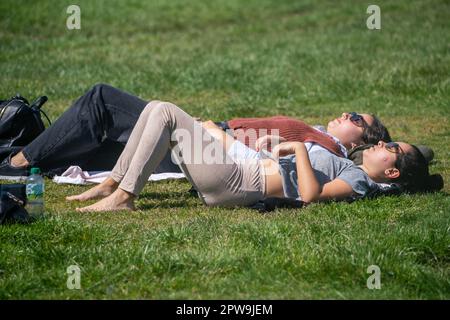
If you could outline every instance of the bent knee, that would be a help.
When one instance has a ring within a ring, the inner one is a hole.
[[[154,101],[150,101],[146,106],[145,109],[148,112],[153,111],[151,112],[164,113],[170,112],[168,113],[173,113],[174,111],[179,109],[175,104],[168,102],[156,100],[152,100]]]
[[[144,110],[150,110],[160,103],[162,102],[159,100],[152,100],[145,106]]]
[[[91,90],[94,91],[100,91],[106,88],[114,88],[111,85],[103,83],[96,83],[96,84],[92,86]]]

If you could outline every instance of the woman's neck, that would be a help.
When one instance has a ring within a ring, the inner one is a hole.
[[[385,182],[384,180],[379,177],[375,175],[365,166],[364,167],[364,163],[358,166],[374,181],[378,183],[382,183]]]

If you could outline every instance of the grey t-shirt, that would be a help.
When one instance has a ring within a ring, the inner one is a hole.
[[[350,160],[337,156],[326,150],[316,150],[309,153],[309,158],[316,178],[321,186],[337,178],[342,180],[351,186],[355,194],[352,198],[361,198],[377,190],[378,186],[361,168],[357,166]],[[280,171],[282,178],[285,197],[301,200],[298,190],[298,186],[295,153],[279,159]]]

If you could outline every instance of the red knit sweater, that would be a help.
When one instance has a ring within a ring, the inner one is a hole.
[[[258,138],[265,135],[278,135],[290,141],[311,142],[319,144],[331,152],[339,156],[344,157],[339,146],[328,134],[321,132],[308,125],[300,120],[285,116],[273,116],[275,117],[257,118],[236,118],[228,121],[228,125],[233,131],[235,138],[244,143],[251,148],[255,149],[255,143]]]

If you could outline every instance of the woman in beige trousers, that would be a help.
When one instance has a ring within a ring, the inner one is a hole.
[[[364,151],[362,165],[356,166],[349,160],[338,157],[329,152],[315,152],[310,158],[304,144],[300,142],[284,142],[275,146],[272,150],[275,159],[255,159],[251,161],[233,160],[226,152],[234,139],[219,129],[207,128],[172,103],[156,101],[152,101],[144,109],[130,137],[109,178],[99,185],[79,195],[66,198],[70,200],[86,200],[103,197],[105,198],[92,205],[76,210],[83,211],[93,211],[134,210],[134,201],[144,187],[150,175],[159,164],[170,148],[179,165],[189,181],[195,188],[204,204],[211,206],[249,206],[267,197],[282,197],[294,194],[305,203],[332,200],[342,200],[351,197],[362,197],[374,191],[381,182],[398,182],[410,187],[422,185],[430,178],[427,164],[417,147],[406,143],[385,143],[381,141],[376,145]]]

